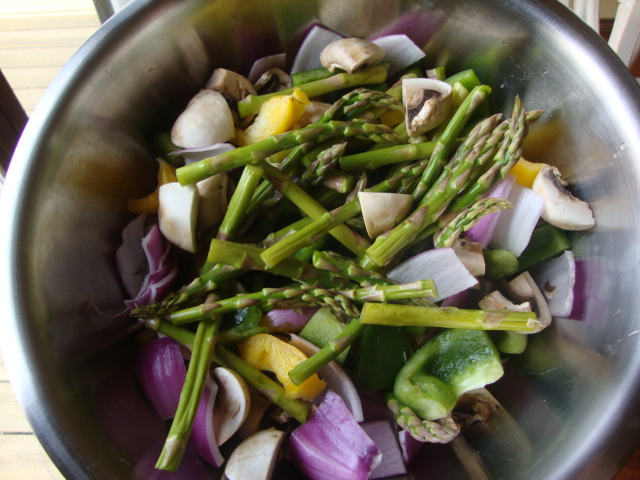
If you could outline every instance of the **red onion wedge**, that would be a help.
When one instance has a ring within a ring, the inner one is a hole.
[[[401,450],[403,460],[406,466],[408,465],[417,457],[425,443],[418,440],[414,437],[408,431],[404,429],[400,429],[397,434],[398,436],[398,440]]]
[[[310,307],[301,307],[289,309],[274,309],[268,312],[264,317],[266,324],[270,331],[275,331],[298,332],[302,330],[309,320],[319,309],[319,307]]]
[[[432,9],[427,10],[420,8],[409,12],[399,17],[394,21],[370,37],[370,39],[374,39],[395,34],[405,34],[417,45],[421,48],[426,45],[431,37],[447,20],[449,16],[444,10]]]
[[[136,374],[140,385],[147,398],[159,416],[163,419],[170,419],[175,415],[186,376],[186,368],[179,343],[167,337],[163,337],[153,341],[141,347],[136,358]],[[190,440],[192,446],[202,459],[215,466],[221,465],[224,459],[220,453],[213,429],[214,404],[218,388],[216,383],[210,377],[206,383],[196,416]]]
[[[391,270],[388,274],[389,278],[399,283],[408,283],[420,280],[430,279],[434,280],[439,294],[437,301],[447,298],[471,287],[478,283],[477,279],[471,275],[462,263],[452,248],[447,247],[428,250],[412,257],[403,262]]]
[[[186,368],[179,343],[165,336],[146,344],[140,348],[136,360],[136,374],[140,385],[147,398],[159,416],[165,420],[174,417],[178,404],[180,395],[186,376]]]
[[[147,272],[135,298],[125,300],[125,304],[129,310],[139,306],[154,303],[163,298],[172,289],[178,274],[178,264],[175,259],[170,244],[162,234],[158,225],[154,224],[141,241],[142,248],[147,262]],[[127,244],[123,244],[123,249],[136,251],[127,239]],[[124,258],[128,258],[128,253],[124,251],[120,253]],[[126,274],[130,271],[125,269],[120,275]]]
[[[194,163],[235,149],[236,147],[230,143],[216,143],[216,144],[199,147],[188,148],[176,150],[170,153],[172,155],[181,155],[184,159],[186,164]]]
[[[116,369],[98,383],[94,395],[94,406],[97,418],[104,431],[107,438],[122,452],[125,457],[134,461],[141,457],[165,432],[164,424],[141,393],[134,370],[133,362],[128,362]]]
[[[342,368],[337,362],[333,361],[320,369],[318,373],[319,377],[327,383],[327,389],[339,395],[357,422],[363,421],[363,408],[359,394],[352,381]],[[306,355],[311,356],[320,350],[316,345],[296,335],[291,334],[289,343],[296,347]]]
[[[396,432],[391,423],[384,420],[362,423],[361,426],[365,432],[372,440],[381,453],[382,457],[381,461],[374,469],[368,478],[370,480],[392,477],[405,474],[407,472]]]
[[[224,462],[224,458],[220,452],[214,430],[214,423],[213,418],[216,413],[214,409],[215,400],[218,392],[218,386],[209,376],[206,381],[201,400],[198,409],[189,441],[195,450],[202,459],[214,466],[220,466]]]
[[[502,211],[496,225],[491,242],[491,246],[508,249],[518,257],[528,244],[532,233],[539,220],[544,206],[544,202],[542,198],[532,190],[515,182],[507,199],[512,203],[513,208]]]
[[[560,318],[565,318],[569,317],[574,309],[574,287],[576,283],[576,262],[572,251],[565,251],[562,255],[545,261],[537,266],[530,272],[536,283],[540,289],[548,304],[551,315]]]
[[[483,217],[472,227],[466,231],[465,236],[473,241],[481,244],[483,248],[487,248],[490,242],[497,223],[503,210],[489,214]],[[485,196],[487,198],[502,198],[507,199],[515,183],[516,177],[512,174],[499,181],[489,190]]]
[[[319,59],[322,51],[328,44],[343,37],[337,33],[323,26],[317,24],[313,26],[305,37],[294,59],[290,74],[321,67]]]
[[[347,408],[339,395],[331,391],[327,391],[319,407],[309,418],[306,423],[298,427],[291,433],[289,441],[289,457],[294,465],[311,480],[366,480],[380,462],[382,456],[380,451],[364,431]]]
[[[371,41],[383,49],[386,53],[383,60],[391,63],[388,71],[389,75],[393,75],[407,67],[417,62],[426,56],[425,52],[420,48],[405,34],[396,34],[379,37]]]

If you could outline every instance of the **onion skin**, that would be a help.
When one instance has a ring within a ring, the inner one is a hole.
[[[319,309],[319,307],[309,306],[287,309],[274,309],[269,311],[263,318],[260,323],[268,328],[272,332],[276,331],[285,332],[298,332],[302,330],[309,320]]]
[[[365,480],[381,460],[381,454],[379,450],[356,421],[345,405],[340,396],[328,390],[317,410],[311,415],[306,423],[298,427],[291,433],[289,441],[289,453],[292,463],[305,475],[312,480]]]
[[[164,420],[174,417],[178,404],[180,395],[186,376],[186,369],[179,344],[175,340],[165,337],[153,341],[141,347],[136,358],[136,376],[143,391],[156,412]]]

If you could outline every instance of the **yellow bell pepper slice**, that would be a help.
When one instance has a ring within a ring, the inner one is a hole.
[[[306,107],[310,102],[306,94],[298,88],[294,88],[293,94],[287,95],[280,95],[272,97],[261,106],[260,110],[253,123],[247,127],[242,138],[242,142],[249,144],[255,143],[272,135],[287,132],[300,119]]]
[[[510,173],[516,177],[516,182],[525,187],[531,188],[536,177],[539,172],[545,165],[544,163],[535,162],[531,162],[521,157],[511,169]]]
[[[176,169],[167,162],[160,158],[157,159],[159,166],[157,177],[158,182],[155,191],[145,197],[134,199],[129,199],[127,202],[127,207],[130,212],[141,214],[157,214],[159,205],[159,189],[161,185],[173,182],[177,182]]]
[[[315,374],[310,377],[299,385],[295,385],[289,377],[288,372],[298,364],[308,358],[305,354],[295,347],[284,341],[270,334],[257,334],[239,343],[238,347],[241,358],[255,368],[262,371],[268,371],[274,373],[278,380],[282,384],[287,395],[291,398],[311,401],[326,388],[326,383]]]

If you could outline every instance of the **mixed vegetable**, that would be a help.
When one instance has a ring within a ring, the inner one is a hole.
[[[402,33],[371,40],[344,38],[318,25],[309,32],[287,74],[282,54],[258,60],[247,77],[219,67],[167,132],[158,134],[158,179],[156,191],[127,205],[138,216],[125,228],[117,259],[129,299],[126,312],[147,328],[136,362],[136,379],[158,415],[171,424],[162,447],[140,456],[136,469],[142,478],[157,478],[158,470],[189,472],[190,478],[207,478],[209,465],[223,468],[229,480],[270,478],[276,468],[289,468],[312,479],[382,478],[404,474],[424,444],[453,442],[472,421],[485,420],[498,408],[485,386],[503,377],[503,358],[524,352],[528,336],[549,326],[552,316],[569,316],[574,306],[575,264],[566,230],[588,229],[595,223],[589,205],[570,194],[557,167],[527,161],[521,155],[529,125],[544,113],[527,109],[516,96],[509,115],[489,112],[490,89],[470,70],[449,74],[444,67],[431,68],[421,49]]]

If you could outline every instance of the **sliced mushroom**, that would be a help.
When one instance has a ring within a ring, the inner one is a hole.
[[[339,69],[352,73],[358,70],[377,65],[384,57],[386,52],[373,42],[367,40],[355,38],[344,38],[332,42],[323,49],[320,55],[320,61],[323,66],[332,72],[334,72]]]
[[[535,312],[538,320],[531,320],[535,325],[535,333],[547,327],[551,322],[551,316],[548,305],[542,293],[531,276],[528,272],[523,272],[509,282],[500,290],[493,291],[480,300],[479,305],[482,310],[503,310],[527,312]]]
[[[223,367],[216,367],[213,372],[213,377],[218,387],[218,393],[215,403],[213,421],[213,428],[217,442],[221,445],[237,432],[246,419],[248,415],[250,407],[250,396],[248,388],[245,382],[238,374],[233,371]]]
[[[172,243],[189,252],[196,253],[197,249],[196,232],[199,197],[197,188],[192,185],[183,186],[176,182],[171,182],[159,186],[159,202],[158,215],[159,227],[164,236]]]
[[[485,272],[485,262],[483,252],[483,248],[481,244],[477,242],[473,242],[465,239],[459,238],[454,243],[452,247],[454,251],[463,264],[472,275],[476,277],[484,276]]]
[[[288,74],[279,68],[271,68],[263,73],[254,84],[255,90],[261,94],[265,94],[277,92],[287,88],[290,86],[290,78]]]
[[[446,118],[451,109],[452,101],[452,87],[447,83],[439,80],[423,78],[411,78],[402,80],[403,102],[405,109],[405,120],[409,136],[419,135],[433,129],[442,123]]]
[[[256,95],[256,90],[251,82],[245,77],[233,71],[222,68],[216,68],[204,88],[218,91],[223,95],[228,102],[235,103],[239,102],[248,95]]]
[[[532,189],[544,199],[544,207],[541,216],[547,222],[559,228],[567,230],[585,230],[595,225],[593,213],[588,204],[573,195],[565,188],[568,184],[556,167],[550,166],[545,166],[540,171],[533,182]]]
[[[270,428],[258,432],[241,442],[232,453],[223,472],[228,480],[267,480],[271,479],[279,454],[280,448],[284,439],[285,433],[274,428]]]
[[[234,120],[230,107],[221,93],[213,90],[206,89],[201,91],[192,98],[183,112],[178,116],[171,130],[171,140],[175,145],[185,148],[201,147],[226,142],[234,138],[235,134]]]
[[[368,235],[372,239],[396,226],[410,212],[413,200],[412,196],[407,194],[372,192],[368,192],[360,191],[358,195],[361,207],[362,215]]]
[[[220,224],[228,207],[228,199],[229,179],[227,173],[220,173],[200,181],[196,184],[200,197],[198,216],[198,230],[205,231]]]

